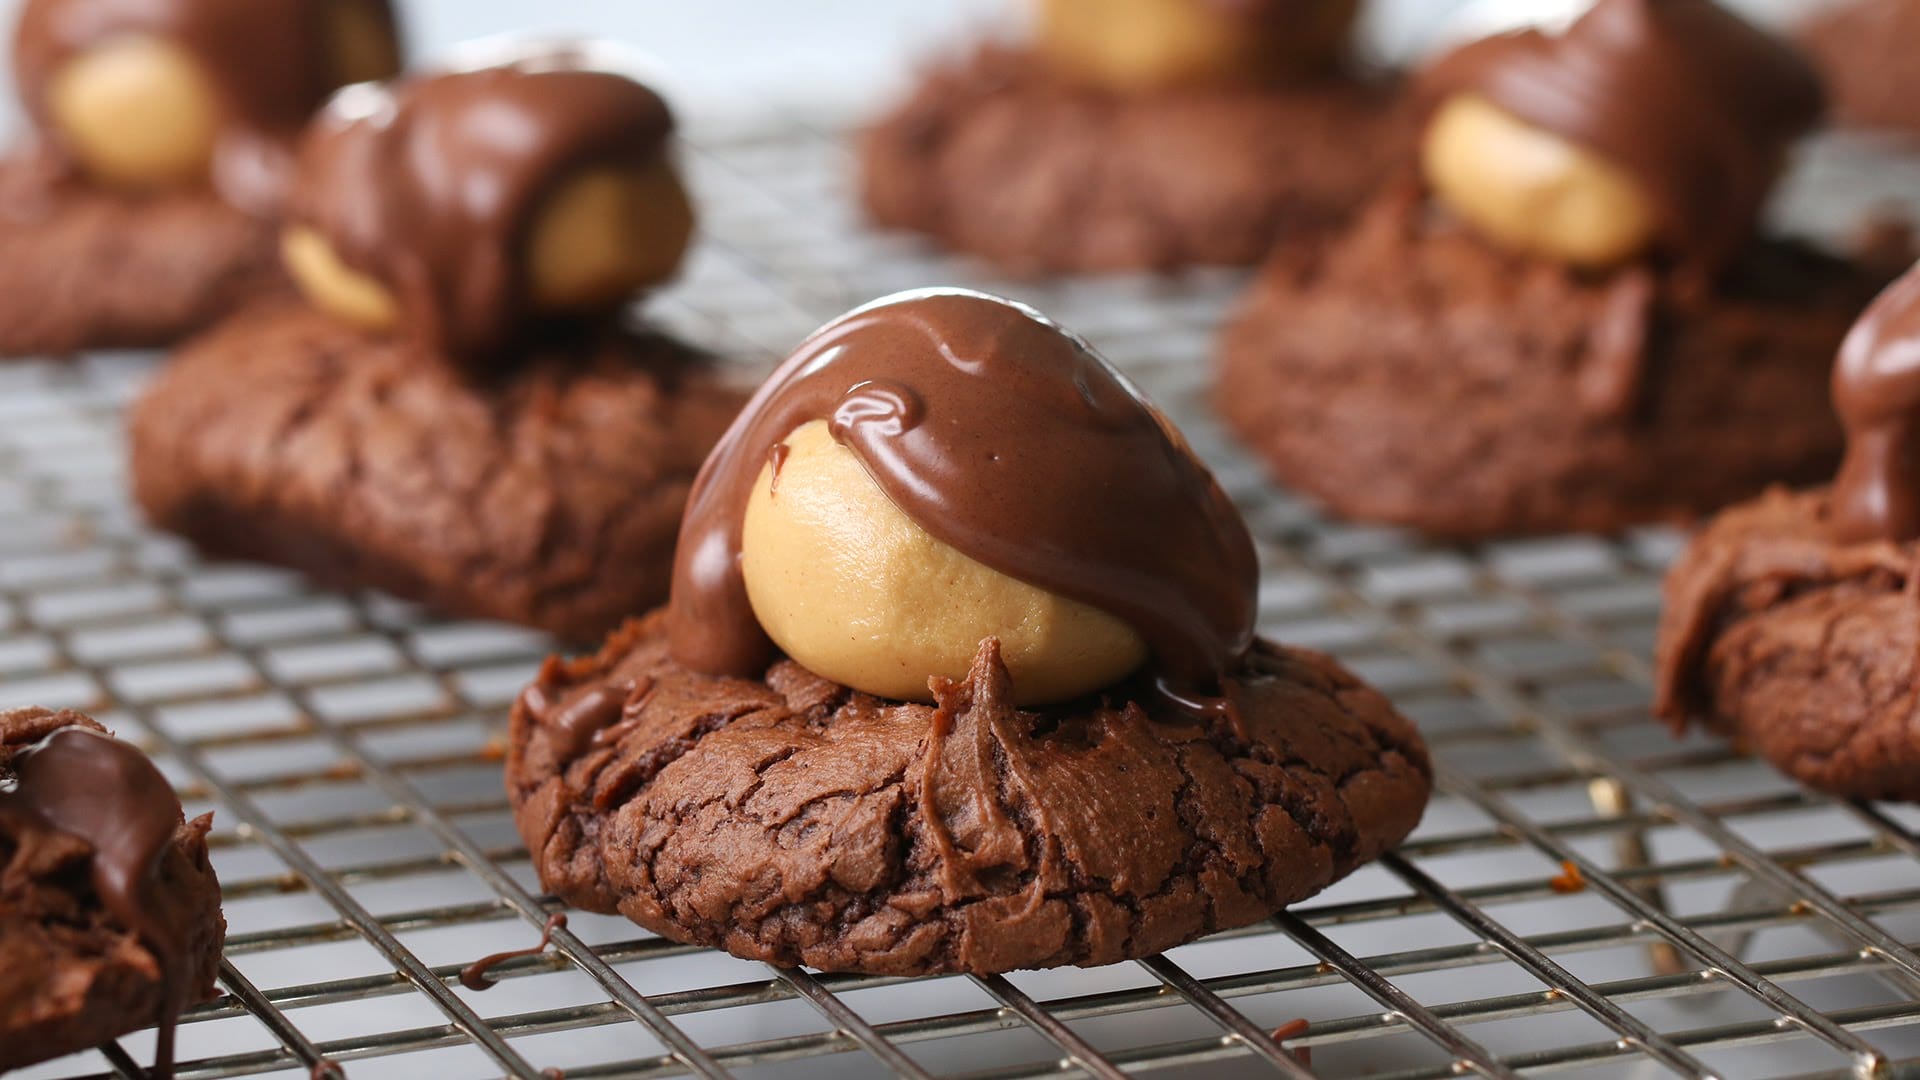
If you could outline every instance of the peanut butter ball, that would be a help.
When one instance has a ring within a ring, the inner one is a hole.
[[[1431,110],[1421,164],[1437,199],[1503,247],[1582,267],[1603,268],[1651,255],[1698,283],[1710,282],[1742,254],[1756,233],[1766,201],[1792,144],[1816,124],[1824,103],[1818,77],[1790,45],[1714,0],[1599,0],[1558,34],[1531,28],[1472,41],[1430,63],[1419,77],[1415,97]]]
[[[666,281],[677,269],[691,240],[694,222],[692,206],[673,168],[663,161],[642,170],[589,170],[560,186],[535,216],[524,254],[527,278],[525,284],[534,311],[550,315],[593,313],[617,306],[639,291]],[[326,313],[371,330],[391,330],[400,322],[399,305],[392,291],[380,279],[349,267],[319,231],[298,223],[283,230],[282,259],[307,301]]]
[[[939,541],[895,507],[851,451],[834,441],[825,421],[811,421],[790,434],[756,481],[744,514],[741,567],[752,608],[769,637],[789,656],[819,675],[883,698],[930,701],[929,677],[963,678],[984,639],[998,637],[1019,704],[1061,702],[1115,683],[1144,662],[1148,650],[1138,633],[1115,616],[1009,577]]]
[[[1094,693],[1146,694],[1170,707],[1218,718],[1233,713],[1221,681],[1251,646],[1259,566],[1250,535],[1232,502],[1167,419],[1087,343],[1029,307],[966,289],[936,288],[897,294],[854,309],[812,335],[772,374],[735,420],[695,480],[680,534],[668,613],[673,656],[695,671],[748,676],[766,673],[782,654],[827,679],[888,700],[941,701],[993,639],[1015,702],[1055,704]]]
[[[398,323],[398,305],[392,293],[375,278],[348,267],[325,238],[312,227],[292,224],[282,231],[281,246],[282,261],[302,294],[314,307],[344,321],[366,329],[379,331],[393,328]]]
[[[505,63],[433,73],[343,90],[312,124],[301,144],[282,251],[293,277],[314,307],[361,327],[392,332],[461,367],[509,364],[537,334],[613,321],[636,296],[670,278],[684,259],[694,228],[694,211],[673,162],[671,112],[655,92],[615,70],[590,66],[601,53],[584,41],[513,53]]]
[[[1561,136],[1527,124],[1478,95],[1462,94],[1443,102],[1426,132],[1422,152],[1423,173],[1440,202],[1495,242],[1508,248],[1581,267],[1602,268],[1624,263],[1646,253],[1659,232],[1652,202],[1630,172]]]
[[[638,291],[666,282],[676,272],[690,243],[694,225],[693,207],[673,167],[663,159],[641,169],[598,168],[583,172],[556,189],[535,218],[527,250],[528,284],[536,308],[547,313],[588,312],[618,305]]]
[[[343,84],[393,75],[400,66],[400,41],[389,0],[23,0],[13,36],[13,71],[26,111],[38,132],[50,175],[79,177],[99,186],[140,192],[203,185],[246,213],[275,218],[283,211],[294,144],[317,109]]]
[[[1190,84],[1280,81],[1318,73],[1336,64],[1342,55],[1358,9],[1356,0],[1040,0],[1037,15],[1037,46],[1044,57],[1068,76],[1118,92],[1146,92]]]
[[[135,189],[158,188],[195,182],[206,176],[219,128],[219,102],[213,87],[192,54],[159,36],[126,36],[79,54],[55,72],[45,94],[51,122],[84,171],[99,183]]]

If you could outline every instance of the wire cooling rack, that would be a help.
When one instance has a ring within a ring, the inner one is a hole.
[[[926,1077],[1370,1075],[1403,1079],[1584,1071],[1591,1075],[1902,1075],[1920,1052],[1920,813],[1805,792],[1708,737],[1672,740],[1645,711],[1659,572],[1679,541],[1663,530],[1437,550],[1393,531],[1338,525],[1269,485],[1223,437],[1203,407],[1210,336],[1242,280],[1236,275],[1013,284],[858,227],[849,193],[850,158],[834,131],[795,122],[776,128],[695,133],[688,164],[706,208],[706,236],[684,284],[654,304],[662,322],[738,357],[748,379],[819,323],[857,302],[904,287],[953,282],[1017,295],[1086,333],[1169,409],[1244,508],[1262,545],[1262,632],[1340,655],[1421,723],[1439,759],[1439,789],[1423,827],[1403,849],[1279,918],[1140,962],[1099,969],[911,981],[773,969],[658,939],[621,920],[577,914],[546,953],[505,963],[485,994],[463,988],[456,972],[481,954],[533,944],[550,910],[512,827],[499,780],[504,712],[547,646],[536,634],[442,620],[386,598],[326,593],[278,570],[203,562],[178,542],[142,529],[125,497],[119,413],[157,361],[141,354],[0,367],[0,704],[82,707],[152,750],[193,812],[215,810],[214,850],[231,928],[219,998],[187,1013],[180,1035],[183,1078],[304,1074],[329,1061],[355,1077],[443,1075]],[[23,1076],[137,1075],[152,1040],[143,1033]],[[1795,191],[1854,183],[1870,198],[1893,174],[1829,169]]]

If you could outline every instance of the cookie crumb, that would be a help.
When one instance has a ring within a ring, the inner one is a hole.
[[[1587,882],[1577,864],[1570,860],[1562,860],[1561,865],[1561,873],[1550,879],[1548,883],[1553,892],[1564,895],[1582,892],[1587,888]]]

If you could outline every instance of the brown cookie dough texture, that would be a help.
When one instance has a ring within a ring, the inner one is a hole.
[[[471,381],[403,343],[365,334],[305,307],[270,307],[239,318],[184,348],[133,408],[129,422],[135,496],[155,526],[181,533],[211,554],[286,564],[327,583],[380,588],[454,614],[504,619],[545,629],[569,640],[588,640],[665,597],[679,519],[694,473],[743,400],[698,353],[661,335],[610,333],[594,341],[532,352],[511,374]]]
[[[1392,88],[1340,75],[1293,86],[1230,85],[1123,95],[1090,89],[1053,74],[1032,54],[991,47],[962,62],[933,71],[908,102],[864,134],[860,153],[864,204],[881,225],[923,232],[944,245],[1023,272],[1165,269],[1190,264],[1250,264],[1266,256],[1278,242],[1324,231],[1344,221],[1411,145],[1413,128],[1394,105]]]
[[[59,356],[86,349],[150,347],[171,343],[220,319],[251,300],[287,289],[278,261],[273,226],[233,208],[203,188],[131,196],[70,182],[47,184],[34,160],[17,157],[0,162],[0,357]]]
[[[1323,888],[1402,839],[1420,819],[1431,781],[1427,753],[1415,730],[1379,695],[1322,655],[1260,643],[1229,683],[1251,741],[1113,693],[1037,713],[1011,705],[1007,672],[989,639],[965,680],[941,683],[936,705],[900,704],[852,692],[783,659],[755,680],[694,674],[670,659],[662,613],[627,624],[596,657],[550,662],[514,710],[506,778],[519,825],[546,886],[575,907],[622,914],[664,936],[779,964],[902,975],[1099,964],[1152,954],[1214,931],[1252,923]]]
[[[1566,530],[1610,530],[1635,523],[1688,517],[1754,494],[1773,482],[1811,483],[1830,475],[1843,447],[1840,429],[1825,405],[1831,360],[1855,317],[1889,277],[1782,242],[1756,241],[1708,297],[1697,297],[1658,271],[1628,271],[1597,279],[1492,247],[1398,191],[1382,199],[1349,235],[1306,257],[1284,254],[1267,268],[1222,339],[1215,406],[1280,481],[1313,497],[1342,517],[1402,525],[1457,539]]]
[[[1920,135],[1920,67],[1915,64],[1915,43],[1920,41],[1920,0],[1850,0],[1822,7],[1798,29],[1800,42],[1814,58],[1830,90],[1838,123],[1850,127],[1904,131]]]
[[[84,840],[0,813],[0,1071],[82,1050],[162,1020],[166,983],[158,958],[136,933],[109,917],[89,882],[87,866],[93,851]],[[206,843],[209,818],[181,821],[171,847],[161,855],[159,885],[181,898],[180,910],[194,912],[187,951],[193,969],[181,976],[197,1001],[212,996],[225,929],[218,886],[209,861]],[[105,729],[79,713],[28,709],[0,711],[0,780],[12,779],[12,760],[18,753],[61,728]]]
[[[1758,752],[1783,771],[1810,786],[1856,798],[1920,801],[1920,740],[1912,721],[1920,702],[1920,632],[1913,591],[1920,543],[1881,541],[1839,545],[1830,539],[1828,492],[1774,492],[1726,512],[1702,532],[1668,573],[1657,654],[1658,675],[1657,714],[1679,728],[1697,722]]]

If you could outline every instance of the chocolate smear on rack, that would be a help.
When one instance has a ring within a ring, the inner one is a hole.
[[[161,883],[161,861],[183,823],[182,808],[170,784],[146,756],[131,745],[96,731],[68,726],[13,755],[9,776],[0,776],[0,816],[76,837],[91,847],[89,876],[92,889],[110,918],[133,933],[152,954],[162,981],[162,1006],[152,1076],[172,1076],[176,1023],[193,992],[187,934],[192,921]]]
[[[292,197],[291,219],[317,229],[344,263],[389,287],[399,303],[407,331],[427,350],[479,362],[498,357],[532,322],[525,240],[547,194],[587,167],[640,168],[662,159],[675,125],[659,95],[622,74],[593,68],[588,46],[543,50],[502,66],[418,77],[384,87],[356,87],[340,96],[315,122],[303,145]]]
[[[357,78],[390,76],[398,66],[398,29],[388,0],[26,0],[12,44],[16,87],[41,138],[41,151],[62,176],[76,171],[49,121],[48,88],[56,72],[89,49],[128,35],[151,35],[180,47],[197,62],[217,97],[221,115],[209,180],[229,203],[253,213],[270,214],[280,210],[290,173],[294,143],[310,118],[332,91]],[[391,55],[379,57],[378,70],[352,70],[334,51],[341,36],[339,21],[357,15],[391,44]]]
[[[1479,94],[1517,118],[1589,148],[1635,175],[1656,208],[1664,251],[1684,266],[1710,273],[1724,266],[1748,240],[1792,142],[1809,131],[1824,111],[1824,93],[1814,69],[1791,45],[1709,0],[1601,0],[1560,36],[1528,29],[1471,43],[1438,60],[1422,76],[1422,95],[1433,103],[1461,93]]]
[[[532,947],[491,954],[473,962],[461,969],[459,976],[461,982],[467,989],[478,992],[492,988],[497,982],[490,977],[491,970],[501,964],[517,959],[541,955],[549,946],[554,932],[567,926],[566,914],[557,912],[550,915],[545,921],[539,942]]]
[[[1920,539],[1920,376],[1920,269],[1918,265],[1883,292],[1869,307],[1843,342],[1833,375],[1832,396],[1847,435],[1848,448],[1832,491],[1831,527],[1836,538],[1844,542]]]
[[[995,571],[1116,616],[1135,628],[1148,645],[1156,681],[1174,705],[1221,714],[1221,682],[1252,644],[1258,569],[1253,544],[1239,512],[1169,422],[1087,344],[1026,307],[966,290],[925,290],[887,298],[851,312],[816,333],[768,379],[732,426],[697,477],[680,536],[670,606],[671,645],[678,662],[703,672],[747,676],[760,674],[777,654],[750,606],[740,566],[744,507],[771,450],[800,425],[822,419],[895,505],[932,536]]]

